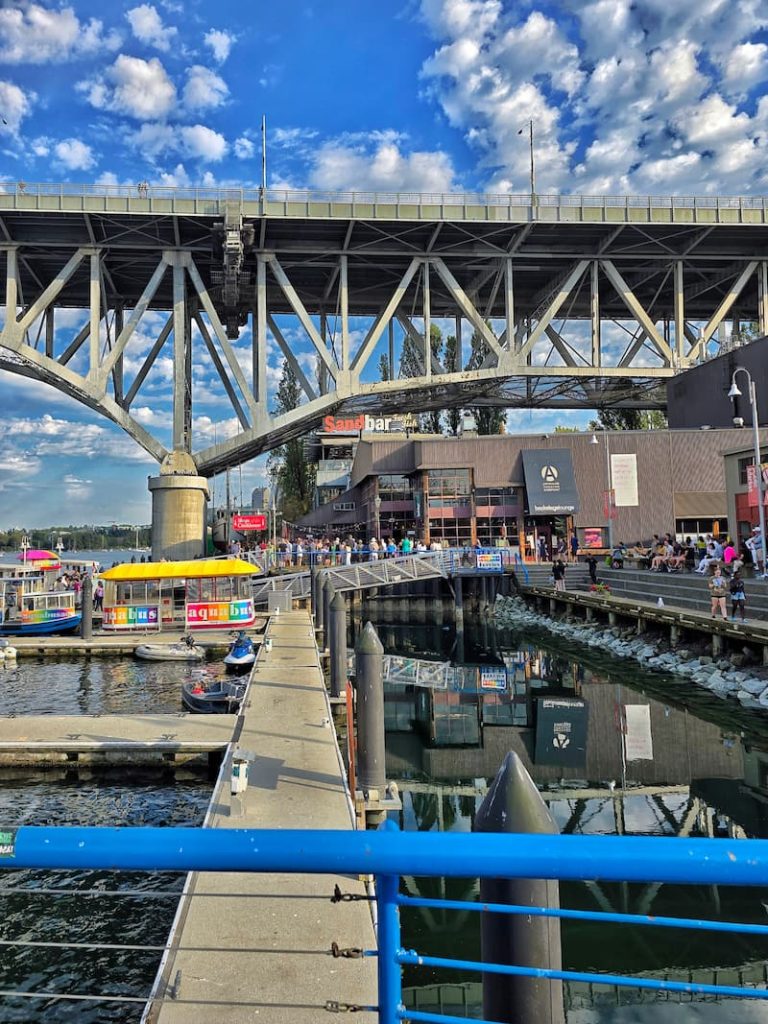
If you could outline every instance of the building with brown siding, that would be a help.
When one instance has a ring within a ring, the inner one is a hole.
[[[315,510],[298,525],[300,529],[400,538],[408,535],[451,544],[519,545],[524,551],[531,538],[545,537],[548,549],[554,537],[565,538],[575,529],[581,545],[607,546],[609,517],[613,542],[631,544],[668,531],[683,536],[730,531],[723,453],[744,445],[744,431],[736,429],[627,431],[448,437],[443,436],[362,434],[357,444],[350,476],[350,488],[335,501]],[[527,480],[523,452],[536,453],[540,461],[548,453],[571,466],[577,495],[572,514],[535,513],[531,503],[531,479]],[[624,466],[626,487],[619,486],[619,462]],[[627,461],[613,456],[634,456]]]

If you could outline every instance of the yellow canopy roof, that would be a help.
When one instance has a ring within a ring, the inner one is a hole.
[[[235,558],[219,559],[205,559],[168,562],[125,563],[102,572],[99,577],[104,580],[125,581],[137,581],[253,575],[262,572],[259,568],[243,560]]]

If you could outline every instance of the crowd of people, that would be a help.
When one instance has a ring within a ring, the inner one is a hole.
[[[760,528],[755,526],[750,537],[744,539],[739,546],[728,536],[721,539],[710,534],[698,536],[695,540],[688,535],[682,542],[669,533],[654,536],[649,542],[637,541],[631,548],[621,543],[612,552],[612,563],[619,568],[629,560],[654,572],[696,572],[702,575],[711,575],[718,567],[725,576],[730,576],[748,566],[753,567],[756,573],[763,574],[765,565]]]
[[[75,595],[75,607],[82,607],[82,598],[83,582],[89,574],[86,570],[70,570],[57,577],[52,589],[57,592],[72,591]],[[93,607],[94,611],[103,611],[104,584],[97,577],[94,581],[92,595]]]
[[[345,537],[298,537],[294,540],[280,539],[275,546],[265,541],[253,546],[234,539],[229,546],[229,553],[235,557],[240,557],[250,551],[258,551],[267,555],[267,560],[284,568],[305,568],[313,564],[330,565],[347,565],[393,557],[442,549],[444,545],[438,541],[434,541],[428,546],[423,539],[407,536],[396,542],[392,537],[381,538],[371,537],[368,541],[349,535]]]

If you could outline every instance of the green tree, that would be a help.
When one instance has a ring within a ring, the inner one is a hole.
[[[505,415],[504,409],[482,406],[469,406],[475,420],[478,434],[485,435],[504,433]],[[471,354],[465,369],[471,370],[480,368],[489,352],[489,348],[479,331],[474,330],[471,340]],[[490,330],[491,325],[486,322]]]
[[[379,360],[379,369],[381,380],[384,381],[391,379],[390,372],[389,358],[387,354],[381,353]]]
[[[657,409],[648,411],[632,409],[601,409],[598,414],[598,419],[590,421],[589,430],[651,430],[666,429],[668,424],[665,414]]]
[[[448,335],[445,341],[444,354],[444,365],[447,373],[459,372],[460,368],[459,360],[460,356],[456,335]],[[448,434],[457,437],[461,423],[462,412],[460,407],[454,406],[444,411],[444,417]]]
[[[315,466],[306,461],[302,437],[287,442],[271,452],[268,461],[267,470],[279,489],[283,518],[293,522],[311,509],[315,480]],[[298,380],[288,361],[284,359],[281,379],[277,390],[274,414],[279,415],[292,411],[300,404],[301,390]]]
[[[406,334],[401,351],[400,376],[410,378],[424,375],[422,355],[417,343],[411,335]],[[437,410],[432,412],[421,414],[419,418],[419,428],[422,432],[431,433],[441,433],[441,412]],[[432,353],[436,358],[440,358],[443,342],[441,329],[435,324],[430,325],[430,345]]]

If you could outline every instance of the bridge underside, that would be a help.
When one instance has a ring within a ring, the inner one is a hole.
[[[660,211],[567,206],[463,205],[458,201],[362,204],[269,192],[255,200],[244,194],[189,195],[170,191],[140,199],[124,193],[54,194],[28,186],[23,195],[0,194],[0,228],[6,284],[6,316],[0,340],[0,367],[48,383],[115,421],[160,461],[172,448],[189,451],[204,475],[234,465],[314,428],[328,412],[405,412],[473,405],[553,408],[664,408],[668,379],[714,352],[726,321],[752,323],[768,334],[768,261],[761,259],[768,237],[765,209],[691,209],[686,220],[673,207]],[[214,375],[240,426],[237,435],[212,446],[196,447],[192,413],[203,404],[199,365]],[[268,382],[267,347],[291,363],[304,393],[305,403],[289,413],[274,416]],[[172,367],[172,422],[153,433],[132,414],[168,361]],[[456,354],[433,354],[424,341],[436,321],[457,339]],[[403,346],[409,350],[409,377],[397,376]],[[483,343],[472,357],[472,336]]]

